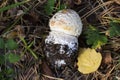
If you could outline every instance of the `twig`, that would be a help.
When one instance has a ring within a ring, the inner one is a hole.
[[[42,73],[43,76],[51,79],[58,80],[65,80],[61,78],[57,78],[50,76],[43,74]]]
[[[106,2],[97,6],[91,10],[81,17],[82,20],[86,19],[86,17],[90,16],[92,14],[96,11],[102,7],[100,6],[105,6],[114,2],[115,1],[110,1]]]

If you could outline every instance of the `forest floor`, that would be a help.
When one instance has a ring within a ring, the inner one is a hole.
[[[120,0],[52,0],[50,1],[54,1],[54,7],[52,4],[53,2],[49,3],[47,8],[45,7],[48,2],[46,1],[48,0],[0,0],[0,56],[0,69],[0,80],[120,80]],[[102,62],[98,70],[92,73],[88,74],[84,74],[80,73],[77,69],[73,70],[67,67],[63,70],[59,76],[55,76],[56,74],[47,64],[49,63],[45,60],[44,51],[44,44],[43,46],[44,40],[49,33],[50,32],[49,23],[49,19],[58,11],[59,11],[58,7],[61,6],[65,7],[65,6],[61,4],[65,4],[68,8],[75,10],[78,13],[81,18],[83,25],[83,30],[78,40],[79,42],[79,48],[86,48],[90,47],[91,49],[91,45],[88,45],[86,41],[87,41],[86,35],[84,33],[89,27],[90,24],[96,28],[107,37],[108,41],[98,49],[95,49],[100,52],[101,52],[103,59],[102,57]],[[119,31],[113,31],[113,32],[109,34],[110,23],[112,20],[116,22],[119,26],[117,29]],[[8,47],[3,48],[3,43],[10,45],[10,48]],[[17,42],[18,47],[16,48],[15,46],[11,46],[12,45],[16,44]],[[9,42],[7,43],[7,41],[12,39],[15,41]],[[53,9],[48,9],[48,7],[53,7],[55,8]],[[6,55],[10,57],[7,57],[8,61],[6,61]],[[114,34],[111,38],[110,34]],[[10,55],[9,54],[9,53],[14,53]],[[2,61],[5,60],[4,62]]]

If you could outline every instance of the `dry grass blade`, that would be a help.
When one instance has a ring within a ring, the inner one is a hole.
[[[5,6],[7,4],[8,0],[7,0],[3,1],[3,2],[0,6],[0,8]]]
[[[107,79],[115,68],[117,66],[113,66],[111,70],[106,74],[106,77]]]
[[[114,0],[116,3],[120,5],[120,0]]]
[[[58,80],[63,80],[65,79],[59,78],[58,78],[50,76],[43,74],[42,73],[43,76],[49,78],[49,79]]]
[[[114,2],[115,1],[110,1],[106,2],[97,6],[91,10],[81,17],[82,20],[86,19],[86,18],[101,8],[101,6],[105,6],[110,4]]]

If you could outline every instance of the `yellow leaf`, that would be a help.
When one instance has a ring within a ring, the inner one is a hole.
[[[101,63],[102,58],[101,53],[95,51],[95,49],[86,48],[82,48],[81,50],[80,48],[78,59],[78,64],[77,62],[78,68],[78,69],[81,73],[86,74],[92,73],[92,72],[96,71],[99,67]]]

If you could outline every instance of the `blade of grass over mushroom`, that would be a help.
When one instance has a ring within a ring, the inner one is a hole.
[[[16,4],[12,4],[2,8],[0,8],[0,12],[2,12],[10,9],[16,7],[25,3],[29,1],[30,0],[23,0],[25,1],[14,3]]]
[[[66,7],[68,6],[66,4],[62,4],[61,1],[62,0],[59,0],[57,7],[56,5],[57,11],[67,8]]]
[[[54,9],[55,0],[48,0],[44,8],[45,11],[47,15],[51,15]]]
[[[24,45],[25,49],[24,53],[22,53],[21,57],[27,50],[35,57],[33,58],[38,59],[37,55],[35,54],[33,50],[32,51],[30,47],[33,45],[34,42],[33,41],[29,44],[31,45],[27,45],[27,43],[23,37],[20,37],[20,40],[24,43],[25,47]]]
[[[101,47],[101,46],[106,44],[107,42],[107,37],[104,35],[100,33],[100,31],[93,26],[90,25],[87,31],[85,32],[87,40],[87,44],[93,46],[91,47],[96,49]]]

